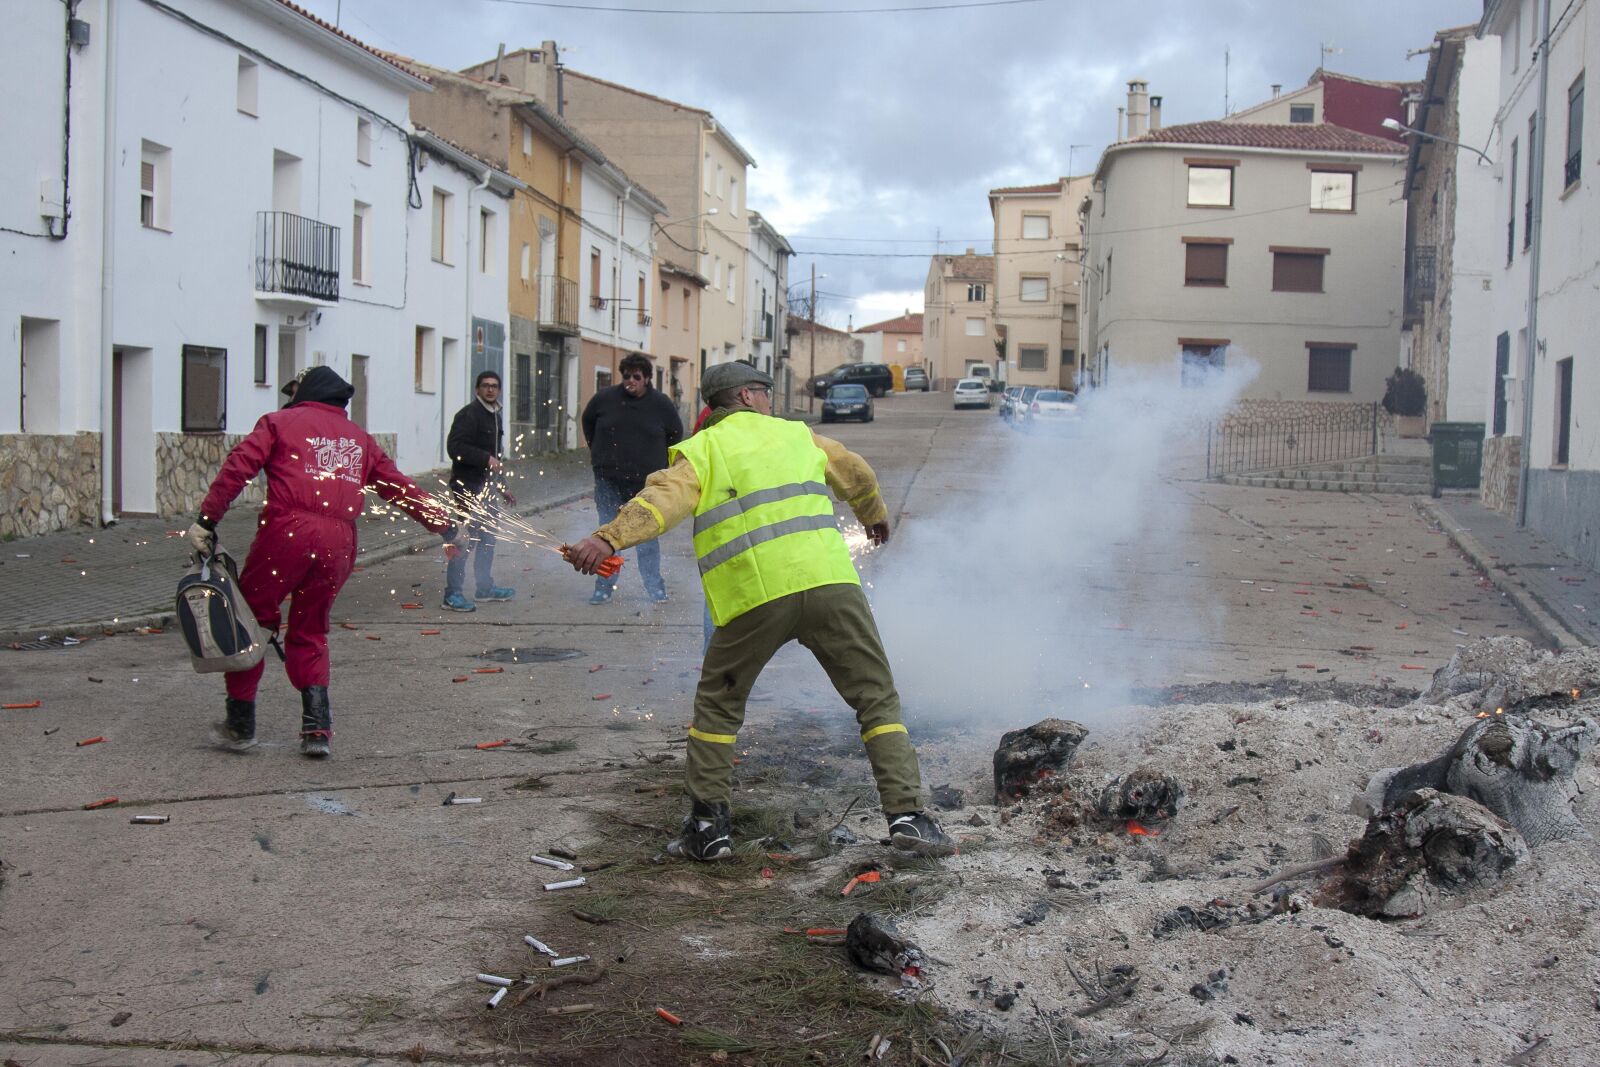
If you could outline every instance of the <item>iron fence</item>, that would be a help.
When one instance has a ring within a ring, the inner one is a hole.
[[[1228,475],[1365,458],[1378,455],[1380,426],[1377,402],[1358,408],[1346,408],[1341,414],[1312,415],[1286,419],[1211,423],[1207,436],[1207,478],[1218,478]]]
[[[261,292],[282,293],[333,302],[339,300],[340,264],[340,244],[338,227],[287,212],[263,211],[257,213],[256,289]]]
[[[540,326],[576,333],[578,329],[579,313],[579,295],[577,281],[556,275],[540,275],[538,281],[539,295],[537,321]]]

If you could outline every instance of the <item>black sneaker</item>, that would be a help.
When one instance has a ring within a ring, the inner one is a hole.
[[[713,805],[694,801],[678,838],[668,843],[665,850],[672,856],[706,862],[729,860],[735,858],[731,843],[731,815],[728,803],[721,803]]]
[[[924,856],[939,858],[950,856],[958,850],[956,841],[943,831],[936,820],[920,811],[890,816],[889,831],[891,842],[894,847]]]
[[[331,712],[326,686],[312,686],[301,690],[303,707],[301,736],[301,753],[309,758],[318,759],[327,758],[330,754],[330,744],[332,735]]]
[[[214,742],[225,749],[236,752],[244,752],[256,745],[255,728],[255,702],[226,698],[226,716],[224,721],[213,725],[211,732]]]

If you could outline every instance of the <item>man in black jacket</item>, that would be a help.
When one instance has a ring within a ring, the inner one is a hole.
[[[651,385],[652,363],[643,353],[631,353],[620,362],[621,384],[597,391],[582,413],[582,429],[590,448],[595,480],[595,502],[602,525],[615,519],[622,504],[642,491],[647,476],[667,466],[667,449],[684,438],[681,419],[672,401]],[[637,564],[648,595],[658,603],[669,599],[660,571],[660,544],[652,540],[636,546]],[[597,577],[590,604],[605,604],[614,594],[616,577]]]
[[[500,400],[501,380],[494,370],[480,371],[474,385],[475,399],[456,413],[446,442],[452,461],[450,486],[456,507],[472,517],[466,525],[466,551],[448,560],[443,607],[460,612],[475,612],[475,603],[464,596],[463,589],[467,551],[473,556],[476,600],[505,601],[514,598],[515,589],[496,586],[491,575],[496,541],[494,525],[500,497],[513,504],[515,499],[503,488],[501,459],[503,431]]]

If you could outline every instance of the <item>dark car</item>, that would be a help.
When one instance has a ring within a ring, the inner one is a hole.
[[[819,397],[826,396],[833,387],[842,384],[858,384],[864,386],[872,397],[882,397],[892,389],[893,377],[889,367],[882,363],[853,363],[839,366],[812,380],[812,395]]]
[[[858,419],[863,422],[871,422],[875,418],[873,401],[865,386],[851,383],[834,385],[823,399],[821,407],[821,421],[825,423],[848,419]]]

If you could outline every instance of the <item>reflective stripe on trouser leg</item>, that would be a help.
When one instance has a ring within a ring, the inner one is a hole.
[[[921,809],[920,772],[915,751],[901,719],[900,703],[880,637],[862,589],[855,585],[840,584],[820,587],[798,595],[806,600],[797,637],[814,655],[843,699],[854,709],[885,813],[894,814]]]
[[[691,799],[707,803],[728,803],[731,798],[731,778],[737,733],[744,720],[746,700],[760,673],[778,649],[793,638],[798,609],[796,595],[755,607],[714,631],[703,662],[702,675],[695,696],[693,721],[687,750],[686,787]]]

